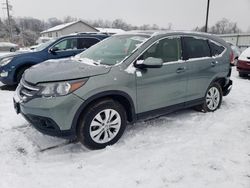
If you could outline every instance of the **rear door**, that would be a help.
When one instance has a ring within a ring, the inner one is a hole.
[[[187,101],[190,101],[203,98],[207,89],[208,88],[210,83],[217,73],[218,73],[219,69],[217,68],[218,64],[217,60],[213,57],[212,58],[211,51],[209,45],[209,40],[203,38],[191,37],[187,36],[189,37],[184,37],[182,38],[184,59],[186,60],[188,76],[187,91]]]
[[[160,58],[165,62],[161,68],[148,68],[144,70],[137,69],[136,75],[137,91],[137,104],[138,112],[141,113],[165,107],[177,104],[182,104],[185,100],[186,95],[187,77],[185,70],[186,70],[186,65],[184,61],[180,61],[181,59],[181,41],[179,37],[168,37],[160,40],[155,43],[148,49],[142,54],[138,60],[142,61],[149,57]]]

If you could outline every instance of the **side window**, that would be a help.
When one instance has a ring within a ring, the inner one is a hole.
[[[184,48],[185,54],[184,52],[185,59],[196,58],[206,57],[210,57],[211,56],[210,51],[210,49],[208,45],[208,40],[203,39],[199,39],[191,37],[184,37],[183,40],[184,44]]]
[[[224,47],[211,41],[209,41],[209,44],[211,51],[212,56],[217,56],[221,54],[225,49]]]
[[[78,41],[78,49],[86,49],[99,42],[101,40],[94,38],[79,38]]]
[[[77,49],[77,39],[75,38],[68,38],[70,39],[66,39],[60,42],[54,46],[54,47],[58,49],[58,51],[69,50],[73,50]]]
[[[181,45],[180,38],[165,38],[167,39],[163,39],[156,43],[147,50],[140,58],[140,60],[144,60],[149,57],[159,58],[163,60],[163,62],[167,62],[178,61],[180,58],[181,60]]]

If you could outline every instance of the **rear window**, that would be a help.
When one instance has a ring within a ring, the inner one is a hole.
[[[209,43],[211,51],[212,56],[217,56],[221,54],[222,54],[222,52],[226,49],[224,47],[211,41],[209,41]]]
[[[78,49],[86,49],[99,42],[101,40],[94,38],[79,38],[78,41]]]
[[[186,59],[197,58],[205,57],[209,57],[211,56],[210,51],[209,44],[208,46],[208,41],[204,39],[200,39],[191,37],[184,37],[183,40],[184,41],[185,57]]]

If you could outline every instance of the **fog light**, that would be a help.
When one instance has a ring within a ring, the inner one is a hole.
[[[7,77],[8,76],[8,72],[1,72],[0,75],[0,77]]]

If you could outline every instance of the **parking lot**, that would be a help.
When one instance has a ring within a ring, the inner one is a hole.
[[[75,143],[65,144],[65,140],[46,136],[33,129],[20,115],[15,114],[12,102],[13,88],[1,86],[0,95],[0,159],[0,178],[0,188],[21,187],[42,187],[61,187],[117,187],[179,187],[183,188],[192,187],[200,188],[205,187],[250,188],[250,150],[249,146],[250,140],[250,100],[249,96],[250,86],[250,79],[239,78],[237,72],[233,69],[232,78],[234,83],[232,92],[224,98],[221,108],[213,113],[200,113],[190,109],[181,111],[148,121],[129,125],[122,139],[115,145],[99,151],[90,151]],[[50,149],[51,145],[58,147]]]

